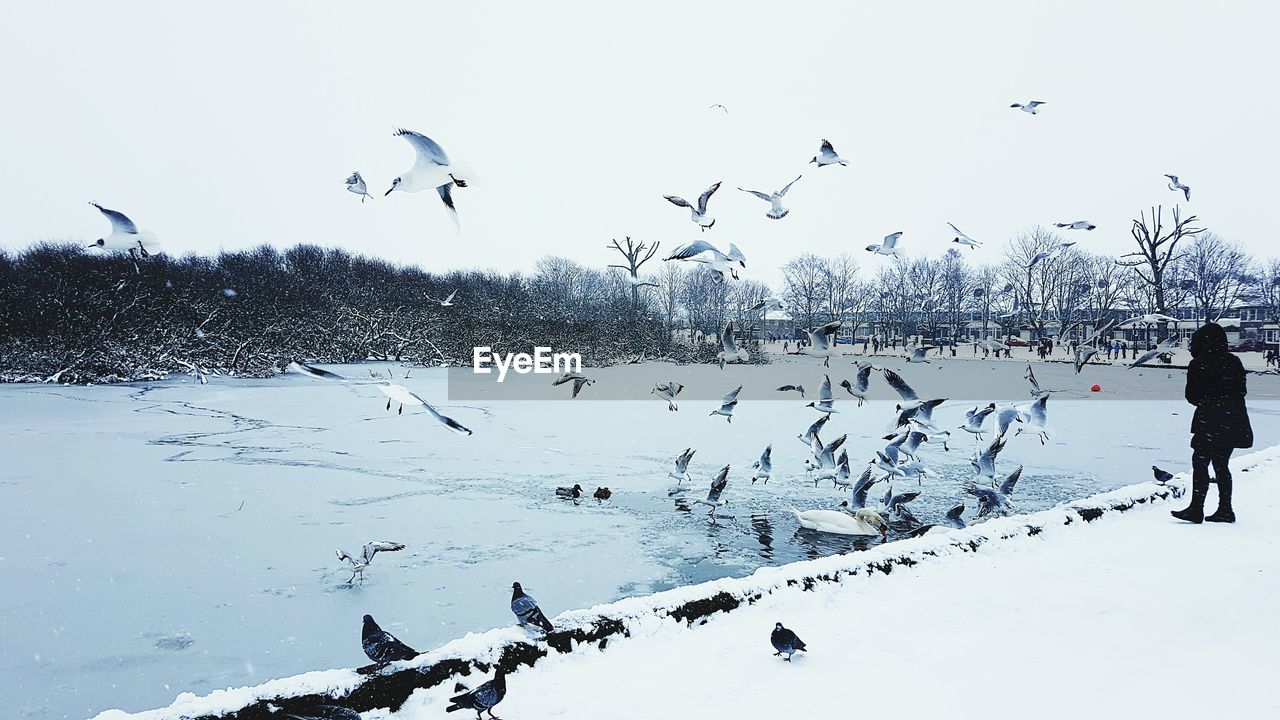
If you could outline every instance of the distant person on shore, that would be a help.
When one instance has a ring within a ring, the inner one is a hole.
[[[1198,524],[1204,521],[1233,523],[1235,519],[1232,504],[1232,477],[1227,464],[1235,448],[1250,448],[1253,443],[1253,434],[1245,405],[1246,387],[1246,373],[1240,360],[1229,352],[1226,334],[1220,325],[1210,322],[1195,332],[1190,341],[1191,360],[1188,367],[1185,399],[1196,408],[1191,426],[1192,438],[1192,494],[1189,508],[1171,513],[1175,518]],[[1209,466],[1212,465],[1218,490],[1219,506],[1213,514],[1205,518],[1204,507],[1210,483]]]

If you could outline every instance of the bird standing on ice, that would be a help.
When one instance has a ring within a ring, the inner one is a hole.
[[[361,202],[364,203],[367,198],[372,197],[367,191],[367,186],[365,181],[358,171],[354,171],[345,181],[346,188],[348,191],[361,196]]]
[[[770,641],[775,650],[775,656],[786,655],[785,660],[790,663],[792,655],[798,652],[807,652],[806,644],[792,631],[786,628],[780,622],[775,624],[775,627],[771,633]]]
[[[691,212],[691,220],[704,231],[710,228],[715,224],[715,220],[707,215],[707,208],[710,197],[717,191],[722,182],[717,182],[704,191],[698,199],[696,207],[679,196],[669,195],[663,197],[676,206],[688,208]]]
[[[342,549],[337,549],[336,553],[339,560],[348,562],[353,574],[346,584],[352,584],[358,575],[363,583],[363,572],[371,563],[378,551],[402,551],[406,546],[402,543],[390,541],[372,541],[365,544],[362,548],[361,556],[357,558]]]
[[[413,148],[416,154],[415,164],[412,168],[394,179],[384,196],[396,190],[413,193],[430,188],[436,189],[442,201],[448,210],[455,225],[461,227],[452,196],[452,187],[466,188],[475,179],[451,164],[449,157],[443,148],[431,138],[411,130],[397,129],[394,135],[405,139]]]
[[[789,183],[780,190],[770,194],[766,194],[758,191],[750,190],[738,187],[739,190],[750,194],[771,204],[771,209],[766,213],[766,217],[773,219],[781,219],[787,216],[790,210],[782,206],[782,198],[786,195],[789,190],[802,176],[797,176],[797,178]]]

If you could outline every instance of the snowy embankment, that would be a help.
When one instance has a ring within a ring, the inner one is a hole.
[[[183,695],[167,708],[132,714],[107,710],[98,720],[217,717],[264,718],[326,702],[413,718],[437,716],[456,679],[500,662],[507,667],[537,666],[509,677],[509,698],[501,709],[523,718],[588,713],[597,718],[606,702],[610,717],[642,717],[686,702],[690,712],[716,697],[715,715],[765,716],[764,704],[777,703],[779,712],[821,712],[850,683],[868,693],[860,702],[891,706],[933,704],[939,712],[974,703],[974,712],[1007,705],[1009,695],[1053,691],[1062,698],[1038,706],[1066,715],[1078,713],[1080,677],[1108,679],[1107,698],[1129,694],[1130,678],[1164,679],[1188,668],[1170,661],[1184,648],[1190,663],[1205,646],[1205,672],[1218,678],[1275,664],[1250,652],[1277,654],[1265,567],[1275,568],[1273,533],[1280,507],[1267,485],[1280,479],[1280,447],[1236,459],[1239,526],[1183,527],[1164,512],[1188,480],[1182,474],[1169,486],[1141,483],[1043,511],[887,544],[871,550],[759,570],[746,578],[720,580],[562,614],[554,620],[558,630],[542,643],[515,626],[469,635],[373,676],[350,670],[323,671],[203,696]],[[792,668],[779,668],[766,640],[775,619],[793,627],[811,646]],[[1087,530],[1076,530],[1100,518],[1130,510],[1142,510]],[[1142,690],[1131,701],[1142,706],[1166,695]],[[1231,702],[1254,702],[1238,691],[1247,680],[1235,677]],[[903,693],[928,686],[930,699]],[[1191,706],[1166,700],[1180,714]],[[775,689],[761,694],[760,683],[776,683]],[[1010,680],[1015,670],[1029,682]]]

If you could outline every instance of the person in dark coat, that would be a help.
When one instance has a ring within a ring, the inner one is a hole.
[[[1229,352],[1226,334],[1220,325],[1210,322],[1195,332],[1190,342],[1191,361],[1188,367],[1185,395],[1187,401],[1196,407],[1191,426],[1193,455],[1192,460],[1193,473],[1191,503],[1187,509],[1171,512],[1174,517],[1198,524],[1205,520],[1213,522],[1235,522],[1232,504],[1232,478],[1227,464],[1234,449],[1252,447],[1253,433],[1245,406],[1246,386],[1246,373],[1240,360]],[[1219,497],[1219,508],[1209,517],[1204,517],[1204,506],[1210,483],[1209,465],[1213,467]]]

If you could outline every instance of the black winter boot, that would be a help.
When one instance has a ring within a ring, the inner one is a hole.
[[[1211,515],[1204,518],[1206,521],[1213,522],[1235,523],[1235,516],[1232,507],[1232,479],[1220,479],[1217,481],[1219,498],[1219,504],[1217,510]]]
[[[1204,506],[1208,491],[1209,482],[1207,477],[1202,479],[1198,478],[1193,478],[1192,494],[1190,504],[1186,509],[1171,512],[1172,516],[1178,519],[1197,524],[1203,523],[1204,518]]]

